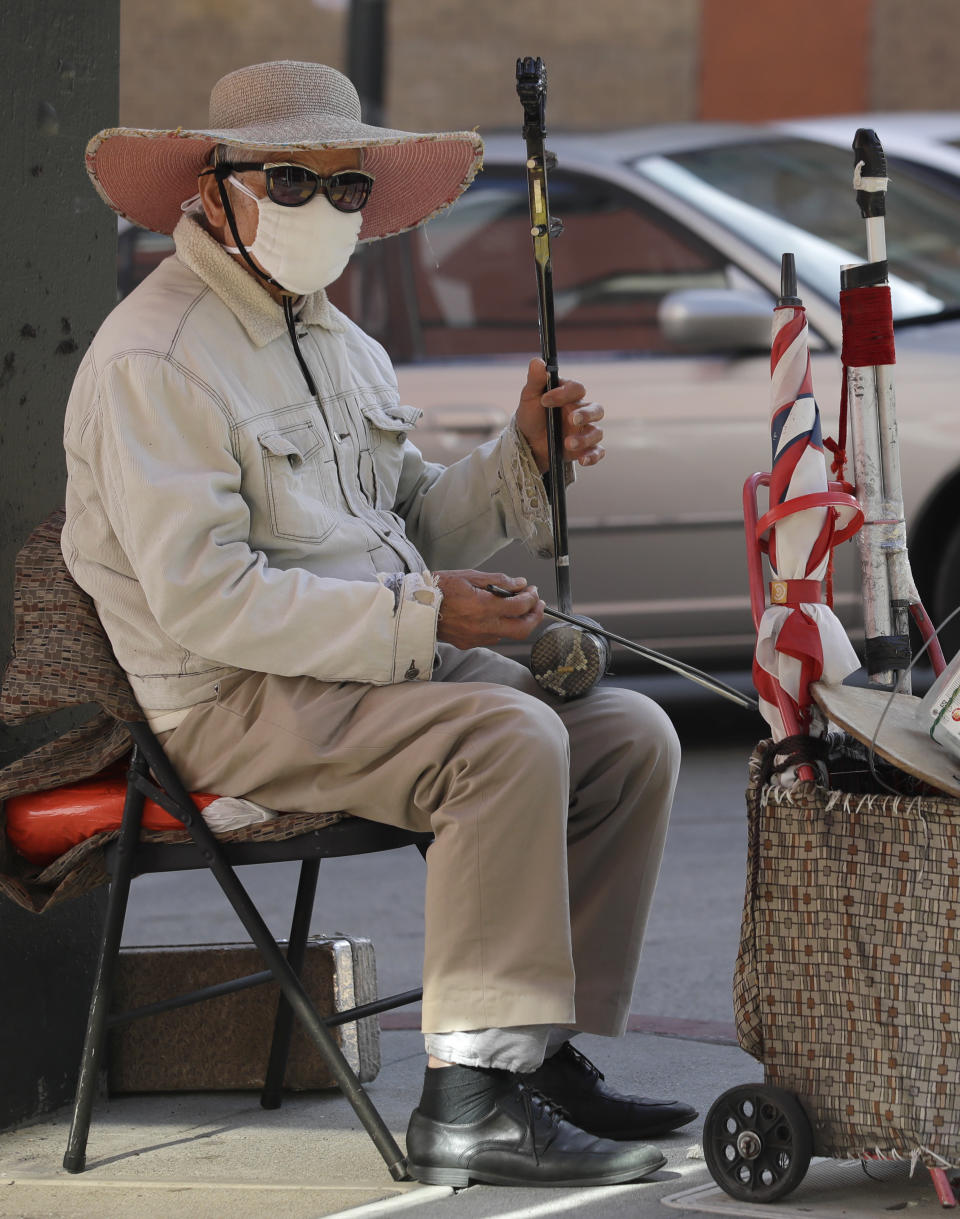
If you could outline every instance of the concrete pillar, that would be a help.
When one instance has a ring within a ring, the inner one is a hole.
[[[63,409],[74,374],[87,344],[116,299],[116,221],[87,182],[83,164],[84,143],[99,129],[117,122],[119,0],[4,0],[0,8],[0,67],[5,103],[0,111],[4,173],[3,246],[4,289],[0,296],[0,665],[9,655],[12,627],[11,600],[14,556],[33,527],[62,502],[65,478],[62,444]],[[0,1129],[54,1108],[72,1095],[102,909],[101,893],[68,904],[48,916],[30,916],[0,897],[0,970],[6,998],[0,1030]],[[44,734],[42,726],[15,732],[0,725],[0,765],[27,751]]]

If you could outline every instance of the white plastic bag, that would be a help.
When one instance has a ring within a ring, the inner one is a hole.
[[[209,828],[216,833],[243,828],[248,825],[272,821],[278,814],[274,811],[242,798],[226,797],[219,797],[204,809],[202,815]]]

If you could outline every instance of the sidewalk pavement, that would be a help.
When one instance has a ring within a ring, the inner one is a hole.
[[[703,1120],[711,1103],[729,1087],[762,1079],[762,1068],[734,1044],[730,976],[738,942],[745,854],[743,806],[746,761],[755,726],[692,695],[677,678],[684,701],[644,679],[635,683],[669,707],[686,749],[670,834],[634,997],[635,1016],[622,1040],[582,1037],[576,1042],[620,1091],[683,1099],[700,1108],[700,1120],[660,1141],[668,1163],[651,1181],[637,1185],[555,1190],[473,1186],[464,1191],[394,1182],[348,1103],[337,1092],[291,1094],[279,1110],[264,1112],[256,1094],[242,1092],[129,1096],[99,1100],[93,1114],[86,1173],[74,1176],[61,1169],[70,1119],[69,1107],[22,1129],[0,1135],[0,1219],[167,1219],[174,1212],[196,1219],[317,1219],[361,1207],[351,1219],[386,1219],[397,1210],[426,1219],[538,1219],[554,1214],[639,1219],[749,1213],[753,1219],[830,1216],[869,1219],[900,1209],[915,1219],[940,1213],[928,1175],[921,1170],[908,1185],[904,1169],[893,1166],[887,1181],[870,1181],[859,1163],[821,1162],[790,1197],[770,1207],[735,1204],[712,1185],[699,1150]],[[314,934],[335,934],[326,919],[356,930],[376,927],[380,994],[415,986],[422,959],[422,862],[415,850],[340,862],[324,876]],[[191,943],[199,926],[209,943],[246,938],[209,878],[195,873],[136,882],[124,938],[130,945]],[[425,1060],[415,1012],[408,1009],[384,1014],[380,1073],[368,1090],[402,1147],[410,1110],[419,1096]],[[276,934],[285,934],[296,878],[274,865],[244,870],[254,899]],[[706,1193],[665,1206],[662,1199],[700,1189]],[[871,1164],[871,1179],[889,1171]]]
[[[394,1181],[346,1101],[338,1092],[290,1094],[279,1110],[263,1112],[253,1092],[129,1096],[100,1101],[94,1111],[86,1173],[70,1176],[61,1167],[70,1120],[68,1107],[31,1126],[0,1136],[0,1218],[5,1219],[168,1219],[174,1213],[197,1219],[305,1219],[346,1215],[353,1219],[389,1219],[396,1214],[427,1219],[548,1219],[555,1214],[587,1219],[689,1219],[706,1214],[772,1219],[873,1219],[900,1210],[916,1219],[933,1219],[942,1213],[929,1177],[922,1168],[911,1179],[908,1164],[861,1164],[856,1161],[815,1161],[794,1194],[772,1205],[737,1203],[717,1188],[706,1170],[700,1146],[703,1118],[714,1099],[728,1087],[761,1079],[761,1067],[725,1038],[729,1029],[701,1027],[697,1041],[676,1035],[630,1032],[617,1041],[585,1036],[577,1042],[598,1063],[614,1087],[650,1095],[682,1097],[700,1108],[700,1120],[658,1141],[668,1159],[665,1167],[644,1183],[576,1189],[530,1189],[476,1186],[463,1190]],[[421,1036],[412,1028],[387,1028],[381,1037],[382,1069],[369,1091],[401,1145],[409,1112],[418,1097],[424,1062]]]
[[[701,1119],[659,1142],[669,1161],[651,1182],[623,1189],[551,1190],[474,1186],[455,1195],[449,1189],[394,1182],[346,1100],[338,1092],[289,1094],[278,1111],[263,1111],[255,1093],[159,1094],[100,1099],[95,1107],[88,1148],[88,1169],[81,1175],[66,1174],[61,1165],[70,1122],[69,1106],[32,1125],[0,1136],[0,1217],[15,1219],[168,1219],[173,1211],[198,1219],[261,1219],[282,1214],[287,1219],[313,1219],[403,1195],[413,1214],[463,1217],[468,1199],[470,1216],[496,1216],[543,1205],[585,1216],[622,1213],[637,1216],[682,1214],[664,1209],[658,1198],[710,1180],[698,1151],[702,1120],[711,1102],[727,1087],[761,1078],[761,1068],[733,1044],[729,1027],[703,1025],[698,1035],[726,1038],[727,1043],[631,1031],[619,1040],[583,1036],[577,1042],[619,1090],[687,1100],[700,1108]],[[402,1147],[409,1112],[418,1098],[425,1062],[421,1036],[412,1028],[388,1028],[381,1034],[382,1069],[368,1089]],[[398,1201],[363,1214],[393,1214]]]

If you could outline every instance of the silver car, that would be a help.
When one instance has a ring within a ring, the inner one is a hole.
[[[739,664],[749,660],[754,642],[747,583],[741,489],[748,474],[769,468],[769,333],[782,251],[794,252],[810,326],[815,386],[827,434],[835,434],[841,375],[838,294],[841,266],[865,260],[865,230],[853,196],[851,151],[768,128],[699,124],[549,139],[560,163],[550,178],[551,209],[566,227],[552,245],[561,375],[582,381],[606,410],[606,458],[600,467],[580,472],[568,501],[575,608],[618,632],[687,659]],[[415,438],[428,458],[449,464],[497,432],[513,410],[528,358],[539,351],[536,294],[521,137],[487,137],[484,172],[448,213],[412,234],[367,248],[331,292],[338,304],[386,345],[397,366],[403,399],[426,410]],[[922,165],[892,158],[887,231],[897,343],[897,389],[905,504],[915,574],[935,622],[960,601],[960,179]],[[856,643],[863,630],[855,542],[838,550],[835,607]],[[488,566],[534,579],[549,602],[553,599],[553,567],[512,546]]]
[[[860,127],[872,128],[881,134],[884,149],[888,156],[903,156],[954,175],[960,174],[960,111],[900,111],[791,119],[777,122],[777,129],[807,138],[835,144],[849,149],[853,132]]]
[[[852,126],[841,142],[833,129],[817,140],[776,126],[693,124],[548,139],[560,162],[550,179],[552,211],[566,223],[553,248],[561,374],[581,381],[606,410],[606,460],[580,474],[568,498],[574,606],[611,629],[692,661],[748,663],[754,643],[747,584],[741,489],[748,474],[769,468],[769,333],[782,252],[794,252],[810,325],[815,385],[826,433],[835,435],[841,374],[838,296],[840,266],[865,260],[865,235],[852,190]],[[485,170],[449,212],[413,233],[363,248],[330,292],[336,303],[386,345],[397,367],[404,400],[426,409],[415,438],[428,458],[448,464],[499,431],[514,408],[528,359],[539,352],[535,274],[527,208],[523,142],[518,132],[486,138]],[[901,130],[890,164],[887,234],[898,351],[896,375],[904,491],[913,565],[927,608],[937,622],[960,602],[960,177]],[[838,549],[835,607],[856,642],[863,631],[855,542]],[[170,250],[170,240],[134,229],[121,236],[121,293]],[[490,569],[526,574],[553,600],[553,567],[514,546],[492,558]],[[944,645],[948,655],[960,646],[957,622]]]

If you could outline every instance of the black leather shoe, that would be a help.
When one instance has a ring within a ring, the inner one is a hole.
[[[681,1102],[620,1095],[604,1084],[604,1075],[568,1041],[535,1071],[522,1077],[525,1083],[539,1091],[561,1106],[575,1125],[595,1135],[612,1140],[634,1140],[664,1134],[686,1124],[699,1115],[694,1108]]]
[[[611,1184],[637,1180],[654,1172],[666,1163],[666,1158],[657,1147],[638,1143],[615,1142],[590,1135],[567,1122],[558,1106],[518,1081],[517,1076],[507,1076],[503,1091],[498,1095],[489,1114],[478,1122],[466,1124],[439,1123],[423,1116],[418,1108],[411,1115],[406,1138],[409,1174],[421,1182],[462,1187],[472,1182],[503,1185],[569,1186]]]

